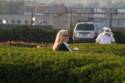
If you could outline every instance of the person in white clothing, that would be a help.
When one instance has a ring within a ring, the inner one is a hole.
[[[115,42],[115,39],[113,34],[110,28],[108,27],[103,27],[103,32],[100,33],[96,39],[96,43],[103,44],[110,44]]]

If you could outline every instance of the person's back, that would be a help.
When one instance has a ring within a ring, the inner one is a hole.
[[[107,35],[99,34],[99,35],[96,40],[97,43],[102,44],[111,44],[111,38]]]
[[[113,34],[110,29],[111,28],[104,27],[104,31],[98,35],[98,37],[96,39],[96,43],[103,44],[110,44],[114,42],[115,42],[115,40],[113,36]]]

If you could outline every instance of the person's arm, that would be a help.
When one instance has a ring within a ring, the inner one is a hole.
[[[100,41],[100,34],[99,34],[96,39],[96,43],[99,43]]]
[[[115,43],[116,41],[114,37],[114,36],[113,32],[110,32],[110,35],[111,43]]]
[[[116,41],[113,35],[111,37],[111,42],[113,43],[117,42]]]

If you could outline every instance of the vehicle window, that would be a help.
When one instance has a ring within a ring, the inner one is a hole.
[[[103,24],[97,24],[99,31],[101,31],[104,26]]]
[[[92,24],[78,24],[76,28],[76,30],[94,30],[94,25]]]
[[[100,28],[99,24],[95,24],[95,31],[99,31],[101,27]]]

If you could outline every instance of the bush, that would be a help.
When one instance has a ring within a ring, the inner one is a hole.
[[[125,81],[125,52],[122,51],[125,49],[125,45],[105,45],[87,44],[78,44],[76,45],[71,45],[71,47],[79,46],[80,50],[81,51],[67,52],[54,52],[49,48],[51,47],[37,49],[33,48],[22,48],[3,46],[0,47],[0,82],[3,83],[124,83]]]
[[[5,28],[0,28],[0,40],[3,41],[13,40],[14,41],[21,41],[36,42],[51,43],[55,40],[55,36],[57,32],[58,31],[51,28],[53,27],[47,26],[33,26],[35,27],[31,26],[33,27],[29,26],[14,26],[16,27],[12,26],[14,28],[10,28],[6,29],[8,28],[3,29]]]
[[[125,43],[124,37],[125,39],[125,33],[121,31],[114,31],[114,35],[117,43]]]

